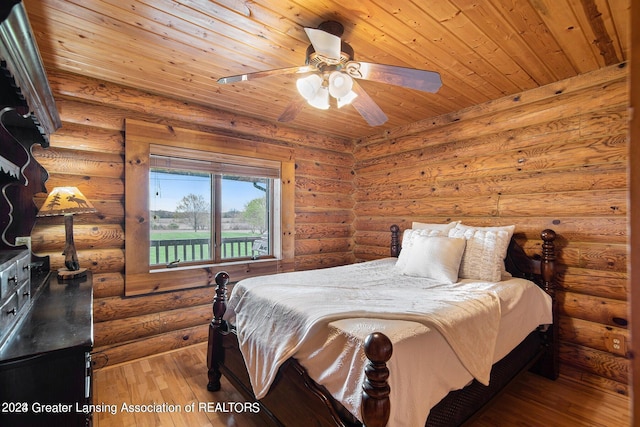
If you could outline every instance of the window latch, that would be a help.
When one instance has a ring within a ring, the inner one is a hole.
[[[180,259],[169,262],[169,263],[166,264],[166,267],[169,268],[177,267],[179,264],[180,263]]]

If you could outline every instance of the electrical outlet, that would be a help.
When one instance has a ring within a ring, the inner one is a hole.
[[[611,333],[613,334],[606,334],[604,338],[605,340],[605,345],[607,350],[617,355],[626,356],[626,344],[625,335],[619,334]]]
[[[29,236],[24,236],[22,237],[16,237],[16,238],[15,242],[16,246],[20,246],[25,245],[30,249],[31,249],[31,237]]]

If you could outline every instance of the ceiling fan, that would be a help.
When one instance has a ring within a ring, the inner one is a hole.
[[[311,43],[306,52],[306,65],[262,71],[219,78],[218,83],[225,84],[277,75],[296,74],[307,74],[299,79],[296,85],[302,97],[294,100],[287,106],[278,120],[284,122],[293,120],[304,106],[305,102],[316,108],[325,109],[329,108],[332,97],[339,108],[350,103],[371,126],[379,126],[387,121],[387,116],[357,82],[357,79],[374,81],[434,93],[442,86],[440,75],[436,72],[403,67],[358,61],[354,60],[354,50],[349,44],[340,40],[345,28],[337,21],[325,21],[319,25],[317,29],[309,28],[304,29]]]

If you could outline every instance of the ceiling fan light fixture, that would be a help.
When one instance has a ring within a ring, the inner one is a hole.
[[[312,74],[308,76],[301,78],[297,80],[296,85],[299,93],[309,102],[316,97],[316,95],[322,87],[323,80],[318,74]]]
[[[308,103],[312,106],[316,108],[325,110],[329,108],[330,104],[329,103],[330,96],[328,88],[324,86],[322,86],[316,91],[315,95],[311,99],[307,99]]]
[[[352,91],[353,83],[352,77],[348,75],[339,71],[333,71],[329,76],[329,92],[334,98],[338,99],[342,98],[346,96]]]

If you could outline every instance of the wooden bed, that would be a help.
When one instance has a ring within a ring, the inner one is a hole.
[[[512,236],[505,260],[506,270],[514,277],[520,277],[533,281],[552,298],[553,323],[550,327],[533,332],[507,356],[492,366],[490,385],[485,387],[476,380],[462,389],[451,392],[430,411],[425,426],[461,425],[471,419],[520,373],[528,369],[552,379],[558,377],[557,332],[556,305],[554,291],[555,263],[555,231],[547,229],[540,233],[543,241],[541,254],[529,258]],[[305,369],[294,359],[290,358],[281,367],[275,381],[264,398],[259,400],[261,409],[258,415],[267,426],[363,426],[361,422],[350,413],[322,386],[315,383],[308,375]],[[221,272],[216,275],[216,287],[213,305],[213,318],[209,330],[207,363],[208,371],[208,391],[220,390],[220,379],[223,374],[248,401],[256,401],[242,355],[240,351],[235,329],[223,317],[227,308],[227,285],[230,279],[227,273]],[[360,418],[367,427],[385,426],[389,418],[390,407],[388,378],[391,374],[385,363],[391,358],[393,349],[391,342],[384,334],[375,332],[365,339],[365,353],[368,360],[362,392],[362,408]],[[398,257],[400,252],[399,227],[395,225],[391,227],[391,257]]]

